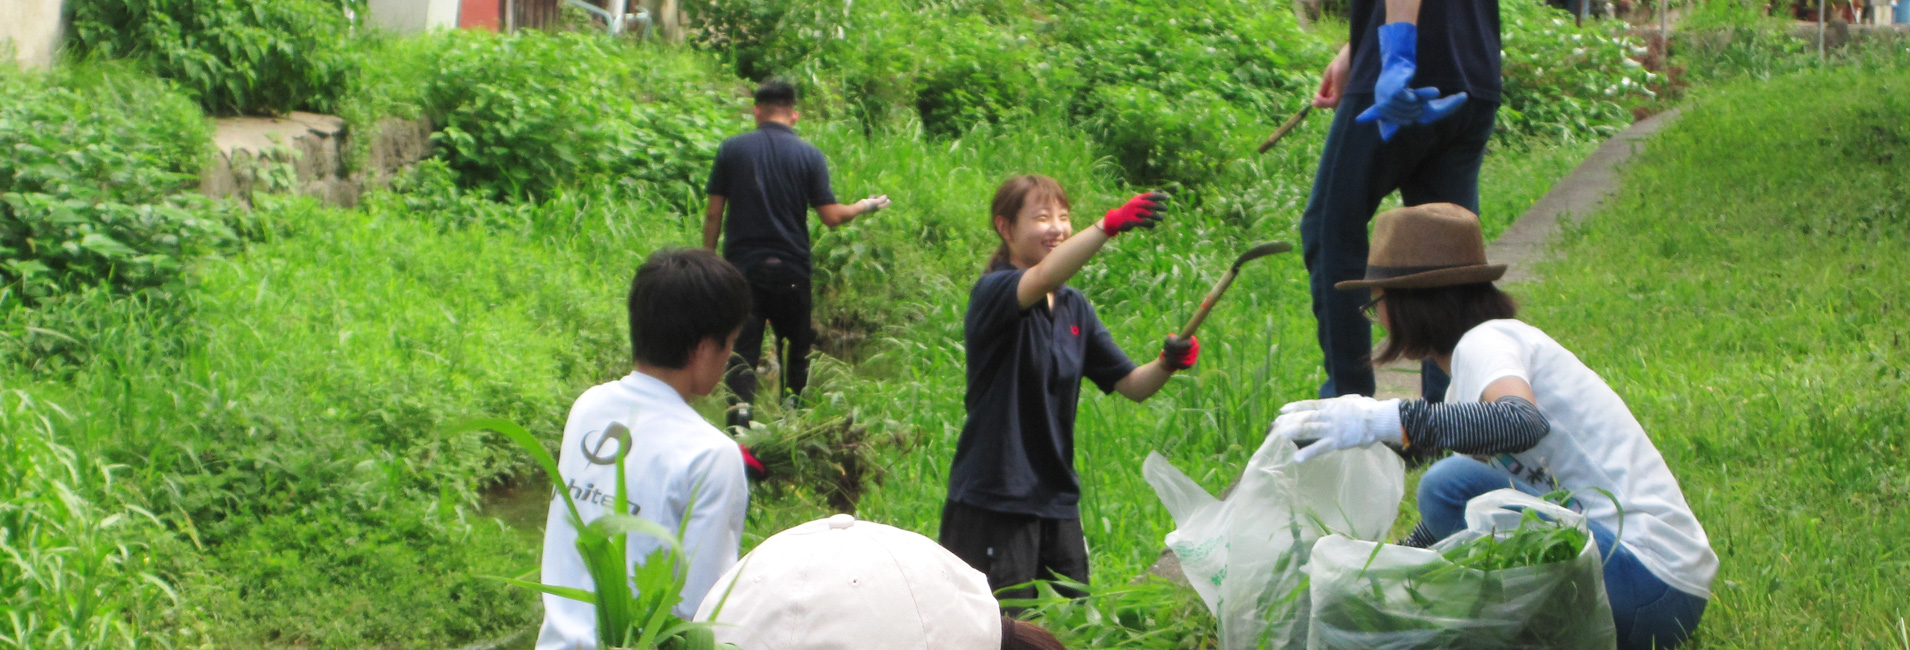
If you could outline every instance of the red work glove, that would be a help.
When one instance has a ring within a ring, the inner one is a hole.
[[[1132,198],[1122,206],[1109,211],[1097,226],[1111,237],[1135,228],[1154,228],[1162,219],[1160,213],[1164,211],[1164,202],[1168,199],[1167,195],[1159,192],[1149,192]]]
[[[738,442],[738,447],[745,465],[747,478],[752,481],[761,481],[767,478],[767,471],[763,464],[753,456],[746,445]]]
[[[1177,371],[1190,369],[1196,364],[1199,351],[1198,337],[1190,337],[1184,340],[1177,336],[1170,334],[1165,339],[1162,352],[1160,358],[1163,365],[1170,370]]]

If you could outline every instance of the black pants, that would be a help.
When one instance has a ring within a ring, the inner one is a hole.
[[[1084,534],[1079,519],[1054,519],[999,512],[948,500],[944,507],[939,536],[941,545],[987,576],[991,590],[996,590],[998,598],[1034,598],[1037,592],[1032,586],[1006,591],[1002,589],[1040,579],[1064,578],[1083,584],[1089,581],[1089,566]],[[1083,596],[1078,590],[1056,587],[1060,594],[1072,597]]]
[[[766,321],[774,331],[782,354],[782,382],[784,390],[799,396],[807,383],[809,355],[816,336],[811,322],[813,303],[810,279],[807,274],[777,258],[769,258],[744,270],[751,288],[753,312],[738,336],[726,375],[726,382],[737,402],[754,403],[757,379],[754,370],[761,360]]]
[[[1373,104],[1372,94],[1346,94],[1336,111],[1308,203],[1300,224],[1305,263],[1310,273],[1312,305],[1327,378],[1320,390],[1321,397],[1375,393],[1375,376],[1370,362],[1372,329],[1359,307],[1370,298],[1367,290],[1340,291],[1333,288],[1335,283],[1364,277],[1368,250],[1368,226],[1383,198],[1398,189],[1405,205],[1445,202],[1461,205],[1476,213],[1479,208],[1478,174],[1493,127],[1498,104],[1473,99],[1444,119],[1429,125],[1404,126],[1390,142],[1382,141],[1375,123],[1356,123],[1354,118]],[[1422,364],[1422,395],[1431,401],[1441,401],[1450,378],[1429,359]]]

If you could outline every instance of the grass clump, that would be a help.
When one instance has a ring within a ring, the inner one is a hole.
[[[1591,538],[1588,532],[1580,528],[1545,521],[1534,511],[1526,510],[1516,528],[1503,535],[1489,535],[1476,538],[1442,551],[1442,556],[1456,568],[1484,571],[1498,571],[1520,567],[1535,566],[1573,560]]]

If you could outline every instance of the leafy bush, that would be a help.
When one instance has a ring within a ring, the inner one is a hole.
[[[1101,146],[1126,171],[1130,181],[1138,183],[1159,182],[1193,184],[1207,183],[1225,161],[1239,152],[1227,146],[1244,121],[1239,111],[1210,91],[1196,90],[1175,98],[1148,88],[1122,85],[1098,88],[1094,96],[1099,110],[1085,121],[1089,132],[1094,134]]]
[[[721,139],[740,124],[734,116],[735,101],[707,81],[707,74],[694,59],[660,50],[639,48],[602,36],[572,33],[552,34],[529,30],[506,37],[483,32],[454,32],[434,36],[444,40],[436,70],[423,89],[425,108],[441,131],[434,136],[441,157],[459,174],[463,184],[499,197],[534,198],[551,196],[558,188],[601,181],[641,182],[697,188]]]
[[[1723,81],[1739,75],[1766,78],[1799,71],[1817,65],[1814,43],[1791,34],[1792,21],[1767,16],[1738,2],[1715,0],[1696,4],[1679,29],[1674,32],[1674,50],[1690,81],[1702,83]]]
[[[349,0],[84,0],[73,4],[72,43],[79,54],[145,60],[158,75],[175,80],[195,94],[206,111],[228,114],[281,113],[296,109],[331,110],[333,98],[344,91],[355,64],[347,49],[348,22],[343,11]]]
[[[0,108],[0,167],[0,279],[25,288],[27,297],[45,294],[48,281],[54,287],[105,282],[121,287],[155,286],[173,280],[191,258],[235,240],[228,213],[192,191],[205,159],[211,132],[195,106],[163,82],[145,81],[135,76],[82,68],[58,80],[45,76],[0,71],[0,94],[10,98]]]
[[[1660,78],[1631,57],[1646,54],[1642,42],[1626,33],[1627,26],[1619,21],[1599,21],[1576,27],[1567,14],[1535,0],[1506,0],[1500,4],[1503,24],[1503,69],[1504,87],[1498,127],[1504,136],[1519,137],[1536,135],[1566,140],[1604,137],[1631,123],[1630,107],[1655,95],[1648,87]]]

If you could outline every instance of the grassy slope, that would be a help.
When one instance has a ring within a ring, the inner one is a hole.
[[[70,331],[77,363],[48,370],[9,366],[0,381],[37,402],[64,442],[84,457],[126,465],[113,475],[165,528],[137,558],[180,587],[180,604],[143,620],[151,628],[184,627],[205,635],[159,643],[320,647],[447,647],[521,628],[536,619],[535,599],[476,576],[515,573],[534,565],[535,544],[474,513],[478,489],[514,461],[495,439],[437,434],[440,424],[473,415],[509,416],[554,439],[568,402],[586,387],[623,373],[622,295],[629,271],[650,249],[693,242],[698,224],[640,200],[571,195],[534,208],[386,200],[357,211],[323,210],[298,201],[262,207],[276,233],[231,259],[207,261],[181,305],[95,299],[23,315],[8,327],[33,341]],[[872,331],[871,357],[850,374],[835,365],[818,387],[820,414],[852,410],[901,444],[885,458],[889,480],[863,501],[863,515],[933,534],[961,408],[960,317],[974,272],[994,244],[979,213],[1000,178],[1029,171],[1055,175],[1072,191],[1083,224],[1131,191],[1081,134],[1051,123],[976,132],[953,142],[904,133],[867,137],[845,124],[805,124],[805,134],[828,152],[843,196],[886,191],[899,203],[884,215],[817,237],[826,318]],[[1139,459],[1158,448],[1216,490],[1243,461],[1279,402],[1307,394],[1319,379],[1299,259],[1289,255],[1258,264],[1206,325],[1204,363],[1145,406],[1096,396],[1083,401],[1081,458],[1098,583],[1124,583],[1151,561],[1170,522],[1138,475]],[[1291,239],[1328,120],[1314,119],[1273,153],[1238,163],[1214,187],[1223,200],[1176,215],[1173,227],[1122,239],[1077,279],[1135,356],[1150,356],[1234,253],[1253,240]],[[1488,223],[1505,224],[1582,155],[1582,145],[1493,156],[1485,169]],[[762,495],[751,518],[751,541],[826,512],[820,500],[804,494]],[[1144,623],[1212,631],[1198,619]],[[1164,603],[1186,607],[1183,593]]]
[[[1623,395],[1664,453],[1724,563],[1700,636],[1704,648],[1904,647],[1903,619],[1910,614],[1910,571],[1899,542],[1910,534],[1910,416],[1903,297],[1910,289],[1910,197],[1903,180],[1910,142],[1910,76],[1898,69],[1881,72],[1846,69],[1738,84],[1697,95],[1683,120],[1649,147],[1614,203],[1565,237],[1562,259],[1545,269],[1548,280],[1518,289],[1529,319],[1571,347]]]

